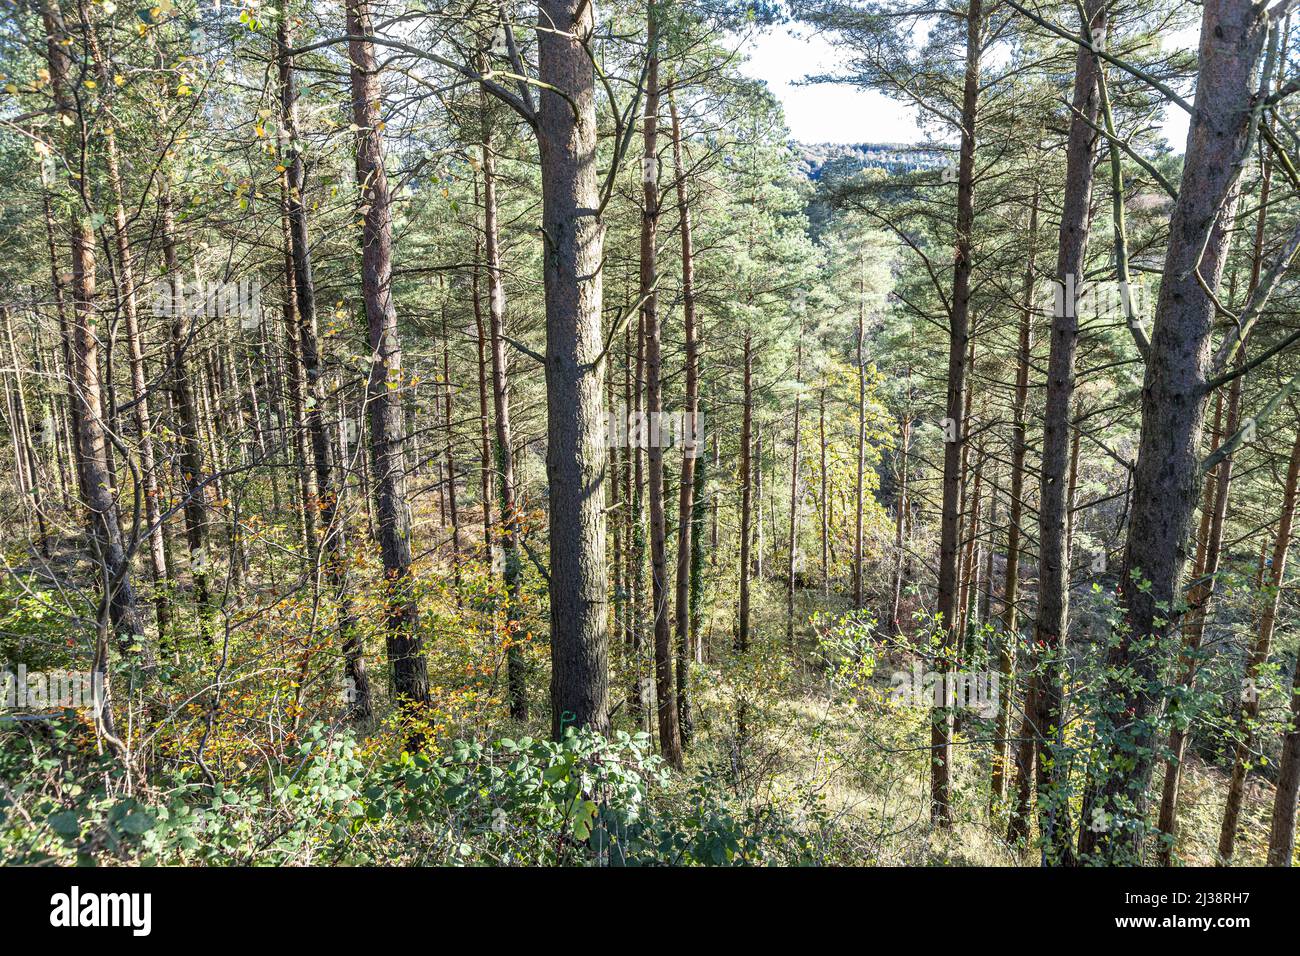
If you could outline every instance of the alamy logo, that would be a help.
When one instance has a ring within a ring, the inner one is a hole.
[[[920,663],[915,663],[911,671],[896,671],[891,676],[891,700],[897,704],[967,709],[987,719],[996,716],[999,706],[999,672],[923,672]]]
[[[148,936],[151,931],[151,893],[81,893],[78,886],[73,885],[69,893],[56,893],[51,898],[50,925],[56,927],[68,928],[87,927],[130,927],[136,937]]]
[[[157,284],[153,298],[153,311],[156,316],[203,318],[239,318],[244,329],[257,328],[261,314],[261,284],[258,278],[245,279],[229,282],[186,280],[180,277],[162,280]]]
[[[1079,282],[1074,274],[1066,276],[1064,282],[1052,282],[1053,305],[1052,315],[1056,317],[1072,317],[1123,318],[1131,314],[1136,317],[1143,317],[1151,312],[1146,286],[1139,282],[1101,281]]]
[[[680,448],[687,457],[698,458],[703,444],[703,413],[697,411],[694,416],[687,412],[665,412],[659,413],[629,412],[622,408],[607,413],[606,428],[603,436],[607,447],[654,448]]]
[[[19,664],[16,670],[0,669],[0,706],[13,710],[31,710],[61,708],[93,708],[97,711],[103,698],[103,674],[70,670],[28,671],[25,665]]]

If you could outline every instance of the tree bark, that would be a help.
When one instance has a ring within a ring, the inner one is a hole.
[[[1123,564],[1121,604],[1125,632],[1108,656],[1108,665],[1118,676],[1106,686],[1118,719],[1104,731],[1110,739],[1109,768],[1132,758],[1131,772],[1107,774],[1083,809],[1116,815],[1114,824],[1104,832],[1082,829],[1081,849],[1103,861],[1140,856],[1150,779],[1163,700],[1154,688],[1158,664],[1176,617],[1174,613],[1199,486],[1198,454],[1203,430],[1210,341],[1215,310],[1209,291],[1217,289],[1235,208],[1237,180],[1251,143],[1255,70],[1267,33],[1267,13],[1247,0],[1211,0],[1204,5],[1200,45],[1200,71],[1181,187],[1174,209],[1143,390],[1141,433],[1133,490],[1134,504]]]
[[[297,97],[285,5],[277,25],[277,58],[283,139],[281,147],[287,169],[288,209],[299,347],[301,351],[306,396],[304,412],[320,504],[320,523],[325,575],[335,594],[341,648],[343,655],[349,717],[363,721],[371,715],[371,694],[349,589],[346,518],[339,509],[344,483],[334,462],[331,439],[324,418],[326,396],[319,344],[313,275],[305,197],[304,144],[297,126]],[[414,686],[404,679],[404,666],[393,660],[395,690],[399,696],[422,702],[427,696],[427,678]],[[409,659],[411,668],[423,673],[423,658]],[[368,243],[363,255],[377,251]],[[394,647],[390,640],[390,661]]]
[[[594,7],[583,0],[540,0],[538,18],[539,80],[549,88],[541,91],[538,124],[543,195],[544,279],[547,323],[546,368],[548,424],[547,469],[550,492],[550,571],[552,668],[552,731],[557,738],[568,725],[608,731],[607,600],[603,482],[605,477],[602,337],[602,257],[604,229],[598,217],[600,201],[597,179],[597,133],[594,69],[585,45],[594,31]]]
[[[524,651],[520,635],[520,516],[516,488],[505,332],[506,301],[502,274],[497,205],[496,158],[491,125],[484,102],[484,126],[481,152],[483,179],[485,269],[488,283],[488,311],[491,348],[492,389],[495,429],[495,453],[499,516],[501,529],[502,575],[506,593],[505,613],[507,670],[511,718],[521,721],[526,720],[529,712]]]
[[[694,561],[699,535],[696,526],[696,463],[701,450],[699,442],[699,349],[696,316],[693,237],[690,207],[688,201],[680,119],[675,101],[670,90],[669,96],[676,195],[680,228],[683,312],[685,349],[685,413],[688,423],[688,435],[683,446],[679,486],[675,597],[675,625],[677,698],[682,744],[689,744],[693,731],[689,676],[692,657],[691,608],[692,578],[699,573]]]
[[[1248,659],[1239,715],[1232,773],[1222,821],[1218,850],[1220,864],[1227,864],[1233,856],[1249,760],[1258,740],[1254,724],[1258,719],[1260,707],[1257,685],[1260,669],[1267,661],[1275,628],[1297,502],[1297,480],[1300,476],[1300,428],[1298,428],[1292,447],[1286,479],[1283,500],[1258,632]]]
[[[1040,832],[1052,862],[1065,865],[1074,862],[1067,785],[1068,762],[1060,748],[1064,738],[1063,719],[1064,655],[1068,626],[1070,561],[1068,551],[1070,427],[1078,332],[1077,299],[1083,282],[1097,134],[1093,128],[1099,111],[1098,59],[1090,49],[1080,46],[1076,59],[1072,115],[1066,149],[1066,188],[1059,229],[1056,277],[1059,307],[1051,322],[1039,503],[1039,533],[1038,603],[1033,642],[1039,658],[1031,680],[1037,684],[1032,729],[1037,741],[1036,781]],[[1101,0],[1090,0],[1083,10],[1087,35],[1099,39],[1106,27],[1106,10]]]
[[[1003,593],[1003,610],[998,638],[999,673],[999,705],[995,746],[991,777],[991,800],[994,807],[1000,806],[1007,796],[1007,770],[1010,754],[1010,736],[1016,672],[1015,666],[1019,640],[1018,612],[1022,522],[1026,450],[1026,415],[1034,317],[1039,193],[1036,185],[1030,209],[1027,256],[1022,288],[1022,301],[1019,328],[1013,420],[1012,453],[1008,508],[1008,525]],[[1019,813],[1028,814],[1026,806],[1017,808]]]
[[[949,320],[949,352],[945,409],[949,426],[961,429],[967,380],[966,352],[969,335],[969,312],[972,235],[974,220],[974,170],[983,12],[982,0],[970,0],[966,13],[966,56],[963,91],[958,172],[952,308]],[[956,627],[958,588],[957,570],[961,493],[959,472],[964,433],[945,443],[938,588],[938,610],[943,637],[939,668],[944,674],[950,670],[958,639]],[[945,830],[952,826],[951,799],[951,710],[942,706],[932,709],[931,730],[931,821],[934,826]]]

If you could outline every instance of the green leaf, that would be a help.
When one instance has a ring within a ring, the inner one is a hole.
[[[78,835],[80,831],[80,823],[75,811],[63,811],[47,817],[47,823],[54,831],[62,836],[70,838]]]

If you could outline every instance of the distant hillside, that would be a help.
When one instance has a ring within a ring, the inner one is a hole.
[[[951,162],[952,152],[940,149],[915,145],[862,143],[854,144],[823,143],[819,144],[796,144],[802,155],[800,166],[809,179],[817,182],[828,167],[852,169],[879,168],[891,173],[900,173],[939,167]]]

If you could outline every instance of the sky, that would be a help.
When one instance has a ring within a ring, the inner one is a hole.
[[[806,75],[837,71],[842,55],[825,37],[800,30],[797,36],[782,27],[763,32],[751,34],[739,48],[750,58],[740,67],[745,76],[765,80],[783,105],[793,139],[806,143],[911,143],[921,139],[914,109],[878,93],[845,84],[798,85]],[[1166,111],[1165,134],[1175,152],[1183,152],[1187,131],[1187,115],[1175,107]],[[1196,41],[1195,30],[1170,39],[1190,47]]]

